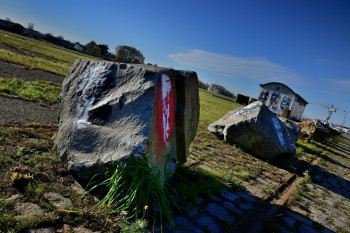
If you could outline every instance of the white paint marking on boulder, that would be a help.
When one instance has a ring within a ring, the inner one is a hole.
[[[77,105],[76,118],[75,116],[74,125],[79,129],[84,128],[92,123],[88,121],[88,111],[92,108],[95,98],[94,94],[88,99],[87,93],[88,91],[96,89],[97,85],[102,82],[106,79],[106,75],[107,75],[112,71],[105,71],[105,70],[109,62],[101,62],[97,63],[93,62],[89,67],[89,68],[84,75],[82,79],[82,83],[80,86],[80,90],[77,92],[80,93],[80,99]]]
[[[235,117],[239,116],[243,116],[253,112],[259,109],[260,106],[259,103],[253,103],[239,110],[231,116],[230,115],[229,120],[231,120]]]
[[[276,132],[278,136],[280,142],[282,146],[286,149],[286,146],[284,141],[283,136],[281,129],[282,128],[280,124],[279,125],[279,120],[277,118],[273,117],[272,118],[273,123],[275,126]]]

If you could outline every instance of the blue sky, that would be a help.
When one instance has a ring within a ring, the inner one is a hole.
[[[156,63],[161,66],[192,70],[196,71],[201,81],[212,83],[219,83],[235,94],[240,93],[257,98],[260,89],[259,84],[273,81],[285,83],[310,103],[321,103],[334,104],[339,108],[349,112],[346,126],[350,125],[350,1],[324,1],[320,0],[272,1],[268,0],[260,1],[204,1],[179,0],[175,1],[119,1],[115,0],[105,1],[76,1],[2,0],[0,4],[0,18],[9,17],[12,21],[21,23],[25,26],[32,21],[35,29],[45,33],[50,32],[57,36],[61,35],[67,39],[85,44],[93,40],[100,44],[108,44],[112,52],[117,45],[130,45],[140,50],[146,58],[146,63]],[[327,113],[326,109],[314,104],[308,104],[304,115],[314,118],[324,119]],[[345,112],[337,111],[331,118],[332,122],[340,124],[345,116]]]

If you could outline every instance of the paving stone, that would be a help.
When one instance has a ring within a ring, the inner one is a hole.
[[[299,231],[303,233],[319,233],[319,231],[317,231],[317,230],[313,228],[308,225],[304,224],[303,223],[300,227],[299,225]]]
[[[72,227],[66,224],[64,224],[63,228],[63,232],[67,232],[82,233],[100,233],[100,231],[93,232],[92,230],[88,229],[83,226],[76,227]]]
[[[225,207],[223,208],[225,208],[230,211],[232,211],[239,215],[242,215],[242,211],[237,208],[233,203],[226,201],[221,204]]]
[[[293,233],[293,232],[286,229],[285,227],[281,226],[280,225],[280,229],[281,233]]]
[[[320,231],[323,233],[332,233],[334,232],[326,228],[324,228]]]
[[[195,219],[195,223],[200,227],[205,230],[214,233],[219,233],[220,231],[220,229],[216,222],[215,223],[214,219],[207,215],[201,215]]]
[[[173,218],[175,226],[172,230],[172,232],[180,233],[181,232],[194,232],[199,233],[203,232],[200,228],[191,223],[188,219],[182,216],[174,216]]]
[[[24,203],[19,203],[15,204],[14,208],[17,213],[21,215],[17,216],[15,217],[17,218],[31,218],[37,216],[44,215],[44,213],[42,209],[36,204],[28,202]]]
[[[70,186],[72,190],[74,190],[77,194],[82,195],[87,191],[82,187],[82,185],[75,180],[74,179],[74,183]]]
[[[213,203],[209,203],[205,208],[206,211],[222,221],[232,223],[236,220],[235,219],[230,213],[226,211],[226,209],[221,206],[218,205]]]
[[[4,200],[8,202],[10,201],[14,201],[21,198],[22,197],[24,196],[21,194],[16,194],[14,195],[13,195],[10,197]]]
[[[264,186],[270,186],[271,185],[268,181],[263,179],[259,177],[256,179],[256,181]]]
[[[72,203],[70,199],[66,198],[61,195],[57,193],[51,192],[47,193],[45,193],[44,196],[50,203],[58,208],[64,208],[71,207],[72,205]]]
[[[53,233],[57,232],[57,229],[54,227],[48,227],[48,228],[32,229],[29,230],[28,233]]]
[[[221,199],[213,195],[211,198],[211,199],[215,201],[219,202],[223,201]]]
[[[198,209],[190,206],[185,206],[184,209],[185,210],[188,217],[191,217],[197,214],[198,214]]]
[[[254,207],[253,206],[251,203],[247,202],[241,202],[239,203],[238,204],[239,208],[244,210],[248,210]]]
[[[78,226],[80,227],[73,228],[73,232],[76,233],[100,233],[100,231],[97,231],[95,232],[82,226]]]
[[[349,231],[350,226],[348,225],[349,221],[344,220],[347,222],[342,221],[342,219],[334,218],[334,225],[341,228],[346,229],[348,229]]]
[[[313,221],[309,219],[307,219],[307,218],[295,213],[288,211],[287,214],[291,217],[308,225],[311,226],[313,225]]]
[[[222,196],[230,201],[233,201],[239,198],[239,196],[225,189],[223,189],[221,193],[221,197]]]
[[[287,217],[289,216],[285,217],[282,218],[285,223],[286,223],[288,227],[293,229],[294,225],[296,221],[296,219],[291,217]]]
[[[248,193],[246,192],[240,191],[242,192],[237,192],[237,196],[238,195],[245,200],[249,202],[250,202],[254,203],[256,200],[256,198]]]

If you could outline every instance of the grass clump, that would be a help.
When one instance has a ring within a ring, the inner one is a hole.
[[[102,215],[106,214],[120,214],[128,215],[128,219],[135,219],[135,224],[144,229],[147,225],[147,219],[151,214],[148,209],[153,210],[153,225],[155,225],[157,220],[159,220],[162,226],[163,216],[173,225],[171,207],[177,207],[177,204],[174,200],[174,196],[176,192],[167,182],[163,182],[159,172],[155,169],[150,167],[148,159],[140,159],[134,164],[117,165],[111,177],[93,187],[84,196],[94,190],[102,188],[109,188],[103,199],[100,202],[90,209],[90,212],[97,213]]]
[[[291,195],[288,201],[288,204],[294,205],[292,204],[297,204],[297,201],[301,200],[302,197],[306,197],[306,198],[310,197],[309,189],[307,185],[308,184],[312,182],[312,179],[308,172],[305,172],[304,174],[304,178],[300,181],[298,186]]]
[[[249,173],[250,172],[244,171],[239,171],[238,174],[243,180],[249,180],[251,176]]]
[[[4,78],[0,78],[0,95],[13,98],[19,98],[27,100],[32,101],[38,102],[42,104],[53,104],[59,102],[59,97],[61,90],[61,86],[50,82],[38,81],[25,81],[21,79],[15,78],[8,79]]]

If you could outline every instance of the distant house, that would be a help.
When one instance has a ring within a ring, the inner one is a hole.
[[[80,52],[83,52],[83,48],[77,41],[74,45],[74,49]]]
[[[294,119],[300,121],[303,115],[305,108],[308,103],[306,100],[296,93],[290,88],[286,85],[281,83],[275,82],[272,82],[264,84],[260,84],[261,89],[259,94],[258,99],[259,100],[269,107],[271,111],[278,115],[282,115],[284,109],[290,110],[289,118]]]

